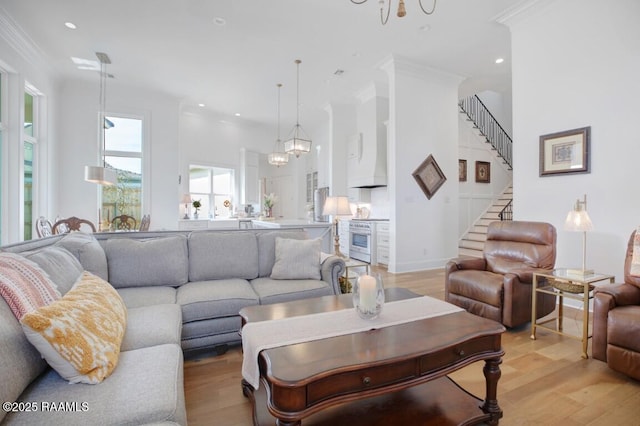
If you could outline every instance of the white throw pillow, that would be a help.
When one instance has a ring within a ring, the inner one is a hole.
[[[314,239],[302,240],[277,237],[275,241],[275,261],[270,278],[277,279],[321,279],[320,265],[321,239]]]

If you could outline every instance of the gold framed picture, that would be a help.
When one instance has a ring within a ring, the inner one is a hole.
[[[465,159],[459,159],[459,181],[462,182],[466,182],[467,180],[467,160]]]
[[[478,183],[490,183],[490,166],[491,166],[490,162],[480,161],[475,161],[475,181]]]

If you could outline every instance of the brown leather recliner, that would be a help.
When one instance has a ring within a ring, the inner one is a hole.
[[[610,368],[640,381],[640,276],[634,276],[630,275],[635,234],[635,230],[629,239],[624,268],[624,283],[599,286],[594,291],[593,331],[592,352],[593,358],[607,362]]]
[[[515,327],[531,321],[532,278],[534,272],[550,271],[554,268],[556,257],[556,228],[549,223],[520,221],[497,221],[490,224],[488,230],[482,258],[463,258],[450,261],[445,268],[445,300],[463,308],[474,314],[497,321],[508,327]],[[537,297],[537,318],[547,315],[555,310],[555,296],[540,293]]]

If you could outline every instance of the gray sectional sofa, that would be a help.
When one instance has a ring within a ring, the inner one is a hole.
[[[338,278],[344,271],[344,261],[336,256],[323,256],[318,279],[272,279],[271,273],[275,260],[276,238],[307,239],[303,230],[236,230],[179,232],[68,234],[2,247],[0,250],[21,254],[38,264],[56,284],[61,294],[65,294],[74,284],[84,269],[108,281],[119,292],[127,307],[127,324],[118,364],[112,375],[97,385],[69,384],[47,365],[38,352],[26,339],[21,327],[4,300],[0,299],[0,400],[14,403],[12,409],[0,411],[0,424],[186,424],[183,382],[183,354],[239,343],[241,322],[238,312],[242,307],[340,293]],[[23,410],[31,404],[32,408],[44,401],[64,404],[65,409],[52,411],[50,405],[34,412]]]

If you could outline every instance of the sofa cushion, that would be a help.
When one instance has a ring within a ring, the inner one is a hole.
[[[121,353],[118,367],[113,374],[97,386],[78,385],[70,386],[53,369],[41,376],[20,397],[20,401],[36,402],[40,405],[44,401],[77,403],[78,410],[24,412],[8,413],[6,420],[6,424],[43,425],[138,425],[171,421],[183,425],[187,424],[184,400],[182,351],[178,345],[168,344],[134,350]]]
[[[9,306],[17,319],[21,319],[25,315],[51,303],[60,298],[60,294],[46,273],[35,263],[20,255],[9,253],[0,253],[0,294]]]
[[[28,342],[20,324],[4,299],[0,298],[0,358],[2,365],[0,369],[0,401],[15,401],[31,382],[37,378],[47,367],[39,352]],[[5,410],[0,410],[0,424],[4,424],[2,421],[6,414]]]
[[[195,282],[209,280],[216,280],[232,278],[252,279],[258,276],[258,253],[257,240],[255,234],[251,232],[236,231],[236,232],[205,231],[201,232],[192,232],[189,237],[189,281]]]
[[[303,279],[321,279],[320,267],[321,239],[304,240],[300,240],[277,237],[275,241],[275,261],[270,278],[277,279],[294,279],[298,280]]]
[[[147,306],[129,309],[128,308],[126,329],[120,350],[125,351],[158,345],[171,343],[179,345],[181,340],[182,319],[180,306],[173,304],[160,304],[162,305]]]
[[[163,304],[176,304],[176,288],[167,286],[155,286],[153,287],[138,287],[122,288],[116,289],[124,301],[128,309],[133,308]]]
[[[275,241],[278,237],[304,240],[302,239],[307,239],[307,233],[302,229],[289,229],[287,230],[267,231],[261,232],[257,234],[258,242],[259,268],[259,276],[261,277],[270,276],[275,262]]]
[[[177,302],[182,308],[183,323],[205,319],[233,316],[237,316],[241,308],[258,304],[258,297],[247,280],[240,279],[227,279],[223,280],[190,282],[177,289]]]
[[[130,238],[111,238],[106,242],[105,247],[108,263],[110,282],[115,288],[151,286],[177,286],[186,283],[188,279],[187,243],[185,235],[174,235],[172,236],[141,240]]]
[[[58,290],[62,295],[66,294],[69,290],[80,277],[83,271],[83,267],[74,255],[66,249],[61,246],[54,245],[29,252],[24,252],[21,254],[28,259],[38,264],[48,275],[55,284]]]
[[[21,321],[27,338],[40,352],[52,368],[71,383],[82,383],[95,384],[100,382],[111,373],[117,364],[120,348],[126,325],[126,309],[122,300],[115,290],[105,281],[91,273],[85,272],[78,283],[61,299],[24,316]]]
[[[81,232],[73,232],[66,235],[54,244],[57,246],[63,247],[76,257],[82,266],[84,270],[88,271],[107,281],[109,280],[108,274],[107,261],[104,250],[100,244],[93,235]]]
[[[182,328],[182,337],[183,341],[198,338],[235,332],[235,333],[239,333],[242,325],[242,321],[240,315],[236,315],[222,318],[207,319],[185,323]]]
[[[251,284],[254,290],[258,295],[260,300],[260,304],[267,304],[285,302],[307,298],[324,296],[334,294],[328,283],[321,280],[277,280],[265,277],[252,280]]]
[[[241,344],[241,337],[238,329],[230,332],[211,335],[207,336],[184,339],[181,341],[181,346],[185,354],[192,350],[197,353],[204,348],[213,348],[219,346],[227,346],[231,344]]]

